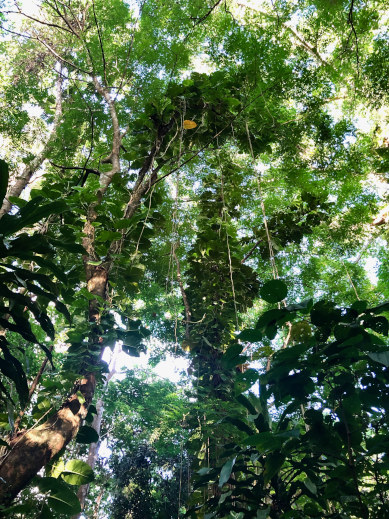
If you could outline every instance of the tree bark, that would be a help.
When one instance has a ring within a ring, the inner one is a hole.
[[[75,390],[59,410],[52,417],[39,427],[25,431],[21,431],[10,443],[10,450],[0,465],[0,503],[8,505],[16,496],[31,480],[38,472],[44,466],[73,439],[86,415],[95,390],[95,376],[91,374],[81,380],[78,386],[78,390],[83,395],[85,402],[81,404]]]

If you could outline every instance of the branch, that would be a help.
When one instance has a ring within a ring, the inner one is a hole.
[[[3,13],[8,14],[18,14],[27,18],[39,24],[59,29],[65,31],[69,33],[72,33],[72,31],[54,23],[47,22],[42,20],[40,20],[27,14],[20,9],[18,5],[18,11],[6,11]]]
[[[262,241],[262,239],[259,239],[245,256],[241,261],[242,264],[251,256],[258,246]]]
[[[83,37],[81,36],[82,32],[82,28],[79,21],[77,16],[73,12],[70,5],[66,6],[60,0],[59,2],[64,8],[64,15],[61,11],[57,4],[57,0],[54,0],[55,6],[54,6],[47,0],[45,1],[50,7],[65,23],[68,27],[72,34],[80,40],[84,47],[88,55],[92,69],[92,73],[90,72],[86,72],[87,74],[92,75],[94,74],[94,69],[95,69],[92,56],[90,50]],[[80,32],[79,34],[75,29],[70,23],[66,15],[67,15],[66,11],[66,7],[68,7],[70,11],[73,18],[74,23],[78,25]]]
[[[199,18],[190,18],[196,20],[196,22],[194,25],[194,27],[198,25],[204,21],[215,9],[222,1],[223,0],[218,0],[209,10],[206,14]]]
[[[8,33],[18,36],[28,39],[36,39],[35,37],[27,35],[14,31],[11,30],[6,28],[1,24],[0,25],[0,29]]]
[[[55,136],[62,117],[62,91],[63,77],[62,79],[61,69],[58,73],[58,77],[56,83],[56,102],[55,115],[53,125],[47,141],[42,150],[29,164],[25,166],[21,174],[17,176],[14,184],[8,190],[7,195],[4,199],[0,212],[0,218],[9,212],[13,204],[9,201],[9,197],[18,197],[30,181],[32,176],[41,166],[49,153],[52,142]]]
[[[93,76],[93,83],[97,91],[105,100],[108,105],[112,123],[113,131],[111,153],[106,158],[102,160],[102,163],[108,163],[112,164],[111,172],[101,173],[100,178],[100,187],[98,191],[98,198],[101,200],[104,194],[112,180],[113,176],[120,171],[120,149],[122,138],[122,136],[116,110],[115,102],[112,98],[109,91],[101,85],[96,76]]]
[[[310,46],[308,42],[307,42],[291,27],[286,23],[282,21],[282,26],[291,33],[294,34],[293,35],[309,53],[318,59],[322,65],[331,66],[327,61],[323,59],[316,49]],[[249,6],[243,3],[238,3],[238,6],[243,8],[248,9],[257,13],[272,21],[277,21],[278,24],[279,22],[278,16],[271,15],[265,12],[259,10],[251,6]]]
[[[88,75],[93,76],[92,72],[84,70],[84,69],[67,60],[58,54],[52,47],[39,37],[39,36],[35,35],[35,39],[37,40],[43,45],[61,62],[66,64],[72,68],[81,72]]]
[[[106,67],[106,63],[104,50],[100,29],[97,18],[95,10],[95,5],[94,0],[92,0],[92,3],[94,18],[98,34],[99,41],[102,57],[103,64],[104,78],[105,85],[107,86],[108,82],[107,80]]]
[[[357,74],[359,77],[359,49],[358,38],[353,21],[353,14],[354,0],[351,0],[350,10],[349,11],[348,18],[348,22],[351,26],[351,33],[354,33],[356,46],[356,50],[357,70]],[[348,41],[350,38],[349,36]]]

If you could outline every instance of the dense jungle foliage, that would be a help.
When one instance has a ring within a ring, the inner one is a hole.
[[[389,173],[389,4],[387,0],[174,0],[0,0],[0,431],[0,516],[13,518],[222,519],[389,518],[389,321],[388,185]]]

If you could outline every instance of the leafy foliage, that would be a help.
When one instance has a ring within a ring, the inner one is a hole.
[[[379,0],[367,3],[336,1],[214,2],[209,6],[198,0],[126,2],[95,0],[91,2],[41,2],[38,13],[12,7],[1,14],[0,106],[3,116],[0,127],[5,160],[0,160],[0,202],[9,201],[14,208],[0,219],[0,350],[1,427],[5,430],[3,470],[27,435],[53,429],[57,414],[71,408],[71,420],[56,438],[65,438],[63,446],[53,457],[45,454],[46,476],[33,479],[34,491],[24,490],[23,501],[8,509],[8,515],[71,516],[80,512],[74,487],[93,481],[85,459],[105,436],[112,453],[108,462],[98,462],[88,513],[98,516],[99,510],[117,517],[176,517],[182,515],[226,518],[387,517],[387,462],[388,276],[388,249],[387,2]],[[106,364],[102,361],[119,341],[127,355],[141,358],[147,349],[154,364],[169,353],[187,358],[191,386],[189,401],[170,384],[132,371],[105,389]],[[98,432],[98,410],[91,404],[95,383],[107,413]],[[64,447],[74,436],[79,459],[73,460]],[[47,434],[47,453],[54,443]],[[183,483],[194,471],[195,481]]]

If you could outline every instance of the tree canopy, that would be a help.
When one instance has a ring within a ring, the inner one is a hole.
[[[0,1],[0,92],[2,157],[0,161],[0,400],[1,404],[0,515],[15,517],[236,518],[389,518],[388,499],[388,247],[388,170],[389,166],[387,1],[219,0],[209,4],[199,0],[68,0]],[[115,376],[117,348],[129,356],[148,354],[150,369],[162,359],[186,358],[188,369],[181,387],[133,369]]]

